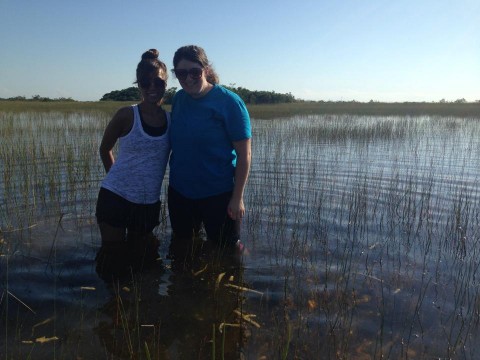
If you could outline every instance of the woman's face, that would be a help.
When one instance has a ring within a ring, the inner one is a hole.
[[[153,73],[143,78],[138,80],[138,85],[144,100],[150,103],[158,103],[163,97],[165,93],[166,89],[166,78],[165,74],[161,71],[157,74]]]
[[[180,84],[187,94],[195,98],[203,97],[205,91],[209,86],[206,77],[206,70],[200,64],[186,60],[182,59],[178,63],[174,70],[177,78]]]

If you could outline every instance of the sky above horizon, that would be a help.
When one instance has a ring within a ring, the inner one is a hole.
[[[190,44],[202,45],[220,78],[221,84],[249,89],[291,93],[298,99],[334,101],[432,101],[464,99],[471,101],[480,100],[480,0],[408,0],[398,1],[372,0],[368,1],[350,0],[341,1],[307,0],[295,2],[283,0],[203,1],[165,1],[85,0],[76,2],[65,0],[0,0],[0,98],[19,96],[65,97],[81,101],[98,101],[105,93],[133,86],[136,67],[143,52],[150,48],[158,49],[162,60],[172,69],[172,56],[178,47]],[[168,87],[179,87],[178,81],[170,74]]]

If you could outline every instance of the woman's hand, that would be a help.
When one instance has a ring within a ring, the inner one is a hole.
[[[227,212],[230,218],[234,220],[242,220],[245,214],[245,208],[243,200],[243,198],[237,199],[231,198],[229,203],[228,205]]]

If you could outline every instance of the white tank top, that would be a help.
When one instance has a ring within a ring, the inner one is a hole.
[[[114,163],[102,182],[101,186],[109,190],[131,202],[139,204],[152,204],[158,201],[160,197],[162,184],[170,152],[169,132],[170,130],[170,113],[166,111],[167,127],[166,132],[160,136],[150,136],[143,129],[141,122],[138,105],[132,106],[134,115],[134,120],[132,128],[129,133],[124,136],[119,138],[119,145],[118,154]]]

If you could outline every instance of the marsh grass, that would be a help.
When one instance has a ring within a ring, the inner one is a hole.
[[[93,216],[95,200],[103,173],[97,151],[101,135],[113,108],[75,107],[1,111],[0,116],[0,166],[3,176],[0,191],[0,263],[2,267],[2,291],[0,297],[4,358],[41,358],[53,352],[58,359],[81,357],[161,359],[184,354],[190,348],[201,357],[229,358],[243,335],[250,334],[242,345],[246,358],[327,358],[474,358],[479,341],[480,300],[479,285],[480,198],[477,185],[480,175],[480,118],[425,115],[351,115],[346,112],[288,117],[289,110],[279,105],[266,118],[279,111],[286,115],[271,121],[253,120],[254,135],[252,172],[246,192],[247,216],[242,230],[250,255],[244,257],[245,268],[232,278],[218,256],[184,273],[174,273],[165,257],[166,271],[134,276],[125,283],[106,286],[93,273],[93,258],[100,239]],[[168,214],[164,200],[157,235],[162,241],[164,255],[169,237]]]
[[[261,247],[276,270],[271,280],[279,288],[283,277],[285,292],[275,296],[285,305],[276,309],[274,317],[266,321],[280,333],[269,351],[288,348],[291,357],[307,357],[321,352],[326,358],[389,357],[462,356],[472,358],[478,334],[477,279],[479,197],[477,188],[478,172],[478,119],[423,117],[357,117],[345,115],[329,115],[322,117],[301,117],[280,121],[256,124],[254,164],[246,201],[250,205],[248,235],[254,246]],[[264,276],[265,266],[260,266],[249,278]]]
[[[267,119],[288,118],[293,116],[324,115],[343,115],[347,114],[365,116],[416,116],[433,115],[444,117],[460,117],[477,118],[480,111],[480,102],[470,103],[393,103],[370,102],[368,103],[354,102],[308,102],[304,102],[256,105],[252,104],[247,105],[250,115],[257,119]],[[0,111],[7,112],[51,112],[74,113],[80,112],[95,113],[102,112],[112,116],[119,107],[131,105],[131,102],[102,101],[93,102],[53,102],[31,101],[0,101]],[[170,109],[170,105],[165,105],[166,110]]]
[[[0,101],[0,111],[8,113],[30,113],[34,114],[45,113],[56,113],[69,114],[88,113],[92,114],[99,113],[106,113],[111,116],[121,107],[131,105],[133,102],[105,102],[101,101],[95,102],[63,102],[59,101],[53,102],[31,101]]]
[[[0,190],[0,197],[2,204],[2,228],[19,228],[31,226],[38,218],[56,216],[60,214],[85,214],[88,209],[84,208],[77,211],[77,207],[90,207],[91,214],[91,196],[97,189],[102,170],[97,159],[99,136],[108,119],[106,116],[94,116],[87,114],[37,113],[1,113],[0,122],[4,126],[0,126],[0,168],[3,174],[3,181]]]

